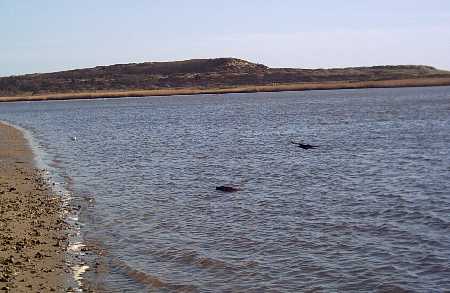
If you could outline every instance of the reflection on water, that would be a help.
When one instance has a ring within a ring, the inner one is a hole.
[[[98,244],[109,267],[99,280],[94,281],[112,290],[178,292],[264,292],[294,292],[306,290],[356,292],[377,290],[385,292],[450,290],[450,115],[450,87],[434,88],[386,89],[245,94],[58,102],[14,103],[1,105],[0,118],[29,129],[48,154],[47,161],[74,191],[89,202],[82,220],[86,241]],[[233,193],[220,193],[214,187],[228,184],[239,186],[243,190]],[[291,139],[321,146],[312,150],[303,150],[291,144]]]

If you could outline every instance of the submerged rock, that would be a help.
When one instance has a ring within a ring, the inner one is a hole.
[[[229,186],[218,186],[217,185],[216,190],[226,192],[236,192],[240,190],[240,189],[235,187]]]

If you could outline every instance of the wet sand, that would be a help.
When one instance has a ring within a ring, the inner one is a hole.
[[[13,127],[0,123],[0,292],[66,292],[68,288],[69,269],[65,263],[65,255],[67,244],[66,225],[63,218],[62,199],[52,192],[48,182],[44,179],[42,171],[34,168],[32,151],[22,133]]]

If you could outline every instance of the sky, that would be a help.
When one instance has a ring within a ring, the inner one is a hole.
[[[16,75],[25,73],[48,72],[121,63],[181,60],[196,58],[235,57],[275,67],[321,68],[399,64],[422,64],[450,70],[450,0],[444,0],[235,0],[220,1],[210,0],[131,0],[0,0],[0,76]]]

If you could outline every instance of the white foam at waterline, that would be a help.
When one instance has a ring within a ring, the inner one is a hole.
[[[82,276],[89,268],[89,266],[85,265],[77,265],[72,267],[73,270],[75,275],[75,279],[78,281],[80,281],[84,278]],[[81,282],[79,282],[80,284],[81,286]]]
[[[80,252],[82,248],[83,248],[87,246],[80,242],[76,242],[74,243],[69,245],[68,247],[68,251],[76,252]]]
[[[69,215],[68,217],[68,221],[69,220],[76,222],[80,219],[79,218],[77,215]]]
[[[82,285],[83,275],[89,268],[90,267],[84,264],[80,264],[82,265],[76,265],[71,267],[72,270],[74,274],[74,278],[78,286],[78,288],[75,288],[74,292],[83,292],[82,288],[81,290]]]

